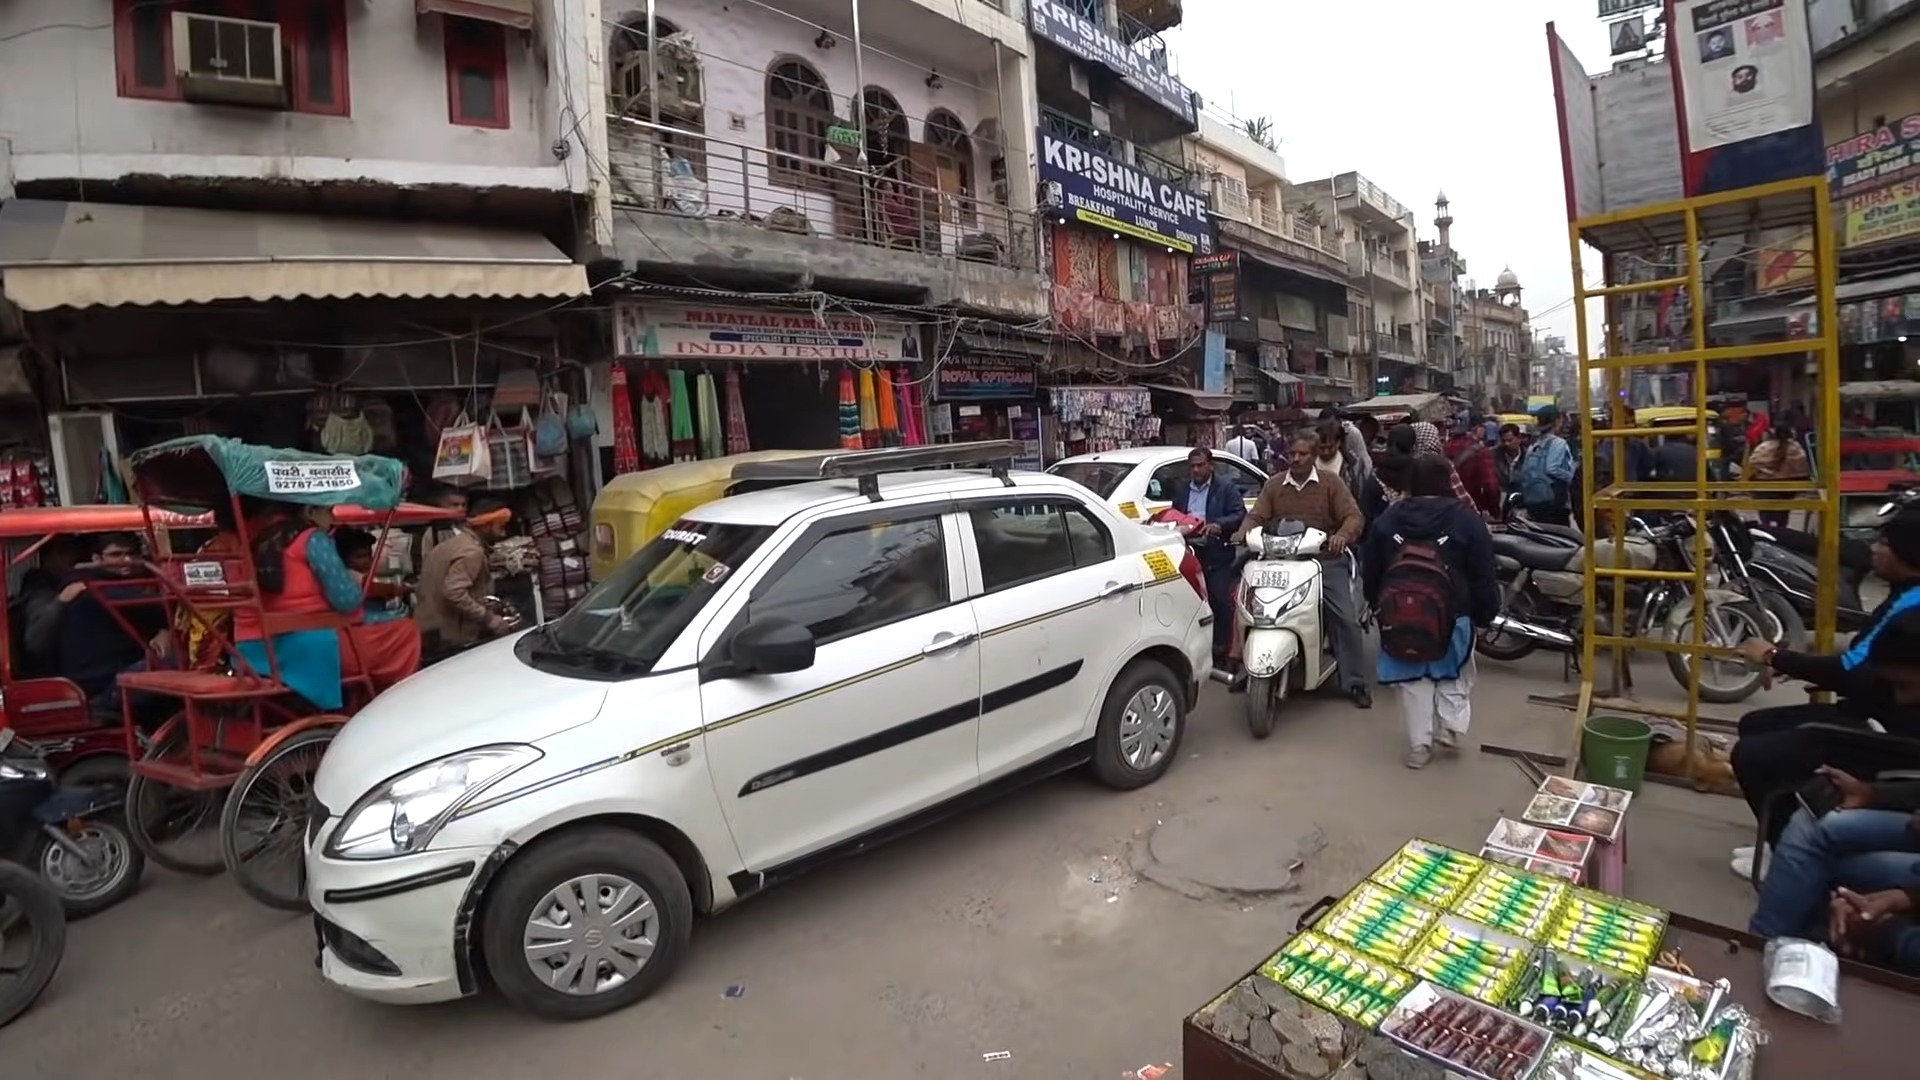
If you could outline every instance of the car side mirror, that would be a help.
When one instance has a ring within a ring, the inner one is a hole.
[[[735,634],[730,649],[731,657],[736,673],[743,675],[770,675],[801,671],[810,668],[815,660],[816,644],[814,636],[807,627],[786,619],[771,617],[751,622]]]

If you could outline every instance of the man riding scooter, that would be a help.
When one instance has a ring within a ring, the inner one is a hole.
[[[1290,469],[1269,479],[1235,535],[1236,548],[1251,530],[1282,520],[1295,521],[1328,534],[1321,554],[1341,561],[1323,576],[1323,614],[1343,690],[1358,708],[1371,708],[1371,698],[1366,679],[1364,638],[1360,626],[1358,592],[1347,551],[1360,537],[1366,522],[1353,495],[1338,476],[1318,467],[1320,445],[1318,435],[1305,431],[1292,442]]]

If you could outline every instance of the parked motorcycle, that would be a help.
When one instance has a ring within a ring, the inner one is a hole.
[[[1804,617],[1791,593],[1772,569],[1756,566],[1753,560],[1756,546],[1747,523],[1732,511],[1716,511],[1709,517],[1709,535],[1713,548],[1713,563],[1724,586],[1748,597],[1760,607],[1769,620],[1770,637],[1788,650],[1804,650],[1808,640],[1806,617],[1812,615],[1811,606]]]
[[[1278,708],[1294,692],[1309,692],[1329,682],[1336,669],[1322,615],[1323,576],[1328,573],[1355,573],[1351,555],[1322,562],[1321,553],[1328,534],[1295,521],[1282,521],[1251,530],[1246,537],[1237,600],[1242,637],[1241,652],[1247,682],[1242,702],[1249,731],[1257,740],[1270,736]]]
[[[1502,587],[1502,611],[1490,628],[1479,633],[1476,647],[1493,660],[1517,660],[1544,646],[1571,654],[1580,647],[1585,547],[1542,543],[1524,534],[1509,532],[1493,536],[1497,573]],[[1692,639],[1693,601],[1691,591],[1679,581],[1627,581],[1628,622],[1620,636],[1686,641]],[[1735,591],[1713,588],[1706,593],[1707,642],[1728,647],[1755,635],[1770,640],[1768,618],[1755,602]],[[1675,525],[1651,526],[1630,518],[1624,545],[1625,567],[1638,570],[1689,569],[1692,559]],[[1701,700],[1718,703],[1743,701],[1762,686],[1764,674],[1752,665],[1740,664],[1741,677],[1724,683],[1701,679]],[[1669,668],[1679,685],[1686,686],[1692,678],[1687,655],[1668,652]],[[1616,540],[1604,537],[1592,545],[1600,566],[1614,566]],[[1597,620],[1605,634],[1612,606],[1609,583]]]
[[[66,921],[59,898],[45,883],[24,867],[0,860],[0,1028],[30,1008],[56,974],[64,955]]]
[[[1819,534],[1805,530],[1754,525],[1741,522],[1728,522],[1730,541],[1740,548],[1749,572],[1759,584],[1784,595],[1804,621],[1815,618],[1815,600],[1821,586],[1818,564]],[[1836,628],[1843,633],[1858,633],[1871,624],[1871,607],[1862,600],[1862,586],[1873,569],[1870,543],[1843,536],[1839,543],[1839,573],[1832,586],[1835,591]],[[1898,491],[1880,507],[1879,516],[1883,521],[1909,505],[1920,504],[1920,486]]]
[[[145,857],[133,843],[123,818],[124,789],[113,785],[62,789],[56,785],[51,769],[38,756],[12,744],[12,731],[0,732],[0,857],[33,870],[54,892],[67,918],[81,918],[115,905],[137,891],[145,865]]]

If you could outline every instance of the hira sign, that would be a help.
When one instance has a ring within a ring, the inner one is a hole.
[[[1062,212],[1081,222],[1187,253],[1212,252],[1214,236],[1206,198],[1144,172],[1140,169],[1041,129],[1037,132],[1040,149],[1038,174],[1041,185],[1058,184]]]

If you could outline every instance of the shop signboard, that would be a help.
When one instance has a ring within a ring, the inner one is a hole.
[[[1037,176],[1044,190],[1050,186],[1057,189],[1059,210],[1080,222],[1189,254],[1213,252],[1214,235],[1206,197],[1158,178],[1142,170],[1041,128],[1036,130],[1040,151]]]
[[[1203,291],[1206,321],[1210,323],[1229,323],[1241,320],[1240,292],[1241,288],[1239,251],[1224,251],[1195,256],[1190,262],[1190,272],[1200,277]]]
[[[1219,331],[1210,329],[1204,332],[1202,389],[1209,394],[1225,394],[1230,392],[1227,342],[1225,335]]]
[[[1812,285],[1815,275],[1814,235],[1812,227],[1790,228],[1763,230],[1757,238],[1758,249],[1754,260],[1755,292],[1767,294],[1803,288]]]
[[[1827,147],[1826,156],[1830,189],[1836,198],[1846,197],[1920,176],[1920,112],[1916,112]]]
[[[1036,396],[1037,378],[1034,365],[1010,359],[1004,360],[965,357],[949,359],[939,365],[934,374],[933,396],[936,401],[981,401],[1030,400]]]
[[[1156,63],[1152,57],[1061,0],[1027,0],[1031,33],[1084,60],[1101,65],[1120,75],[1127,85],[1181,119],[1190,131],[1198,128],[1198,113],[1193,93],[1177,78]]]
[[[823,361],[918,362],[921,358],[915,327],[903,322],[839,312],[820,314],[805,309],[737,308],[622,299],[614,301],[614,353],[618,357],[819,362]]]
[[[1599,0],[1598,17],[1602,20],[1659,6],[1663,0]]]
[[[1887,243],[1920,235],[1920,176],[1851,196],[1844,201],[1842,246],[1850,248]]]

